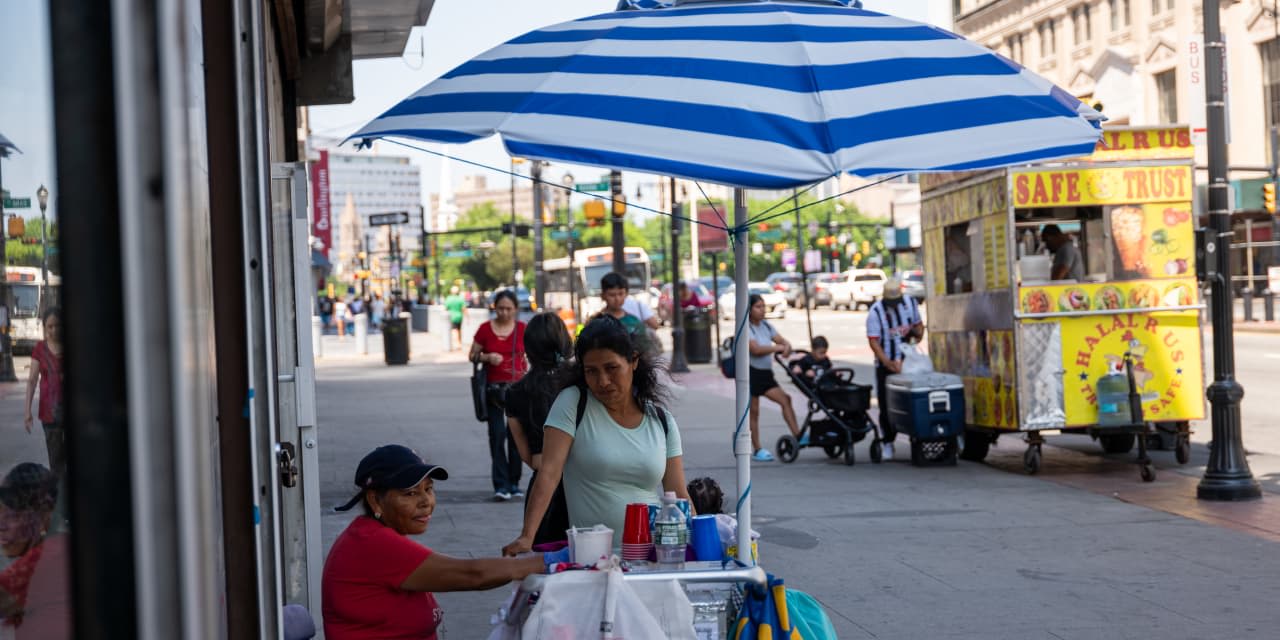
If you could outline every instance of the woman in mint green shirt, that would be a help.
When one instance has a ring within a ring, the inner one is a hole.
[[[614,546],[619,547],[627,503],[656,503],[661,491],[672,491],[687,499],[680,432],[674,419],[665,407],[668,391],[658,383],[658,366],[651,357],[637,349],[623,325],[611,316],[601,316],[589,322],[579,336],[575,348],[576,360],[566,385],[550,409],[545,425],[543,456],[538,478],[530,494],[521,535],[502,550],[507,556],[527,552],[554,491],[562,478],[571,524],[577,528],[603,524],[614,530]],[[588,393],[584,406],[581,401],[583,389]]]

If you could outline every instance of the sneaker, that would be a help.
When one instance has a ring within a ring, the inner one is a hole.
[[[762,448],[757,450],[753,456],[754,460],[762,462],[774,461],[775,459],[773,455],[765,449]]]
[[[512,498],[511,494],[505,491],[496,491],[494,494],[494,501],[501,502],[508,501]]]
[[[802,447],[809,446],[809,435],[810,434],[806,433],[798,438],[797,444]]]
[[[893,459],[894,455],[894,446],[892,442],[882,442],[882,460],[888,461]]]
[[[513,498],[521,498],[525,497],[525,493],[522,489],[518,488],[514,488],[510,493]]]

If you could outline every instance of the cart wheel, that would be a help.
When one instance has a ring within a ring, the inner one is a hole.
[[[1157,476],[1154,467],[1149,464],[1144,464],[1140,466],[1140,474],[1143,482],[1153,482]]]
[[[824,445],[822,447],[828,458],[833,459],[840,457],[843,453],[845,448],[843,445]]]
[[[1038,473],[1041,468],[1041,449],[1039,445],[1033,445],[1028,447],[1024,455],[1024,470],[1029,474],[1033,475]]]
[[[877,438],[872,441],[870,447],[869,454],[871,461],[875,464],[880,464],[883,460],[883,450],[881,441]]]
[[[1109,434],[1097,436],[1103,449],[1106,453],[1121,454],[1131,451],[1136,441],[1135,435],[1131,433],[1125,434]]]
[[[1179,434],[1175,446],[1175,459],[1180,464],[1185,464],[1189,461],[1190,453],[1190,441],[1188,436],[1184,434]]]
[[[991,443],[990,437],[986,434],[979,431],[967,429],[963,435],[959,437],[960,443],[960,458],[971,461],[978,462],[983,461],[988,454]]]
[[[788,434],[779,438],[776,445],[776,454],[778,459],[785,463],[791,463],[798,457],[799,447],[797,440],[792,436]]]
[[[852,466],[855,462],[855,458],[854,447],[851,445],[844,447],[843,457],[844,455],[844,461],[847,466]]]

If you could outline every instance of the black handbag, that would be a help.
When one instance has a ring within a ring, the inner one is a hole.
[[[488,417],[487,386],[488,388],[487,375],[484,365],[478,362],[473,363],[473,371],[470,380],[475,416],[478,421],[487,423]]]

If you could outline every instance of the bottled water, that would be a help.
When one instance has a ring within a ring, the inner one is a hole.
[[[662,507],[655,520],[654,533],[654,542],[657,559],[660,564],[679,564],[685,562],[688,533],[684,514],[677,505],[677,500],[675,492],[667,491],[662,498]]]

